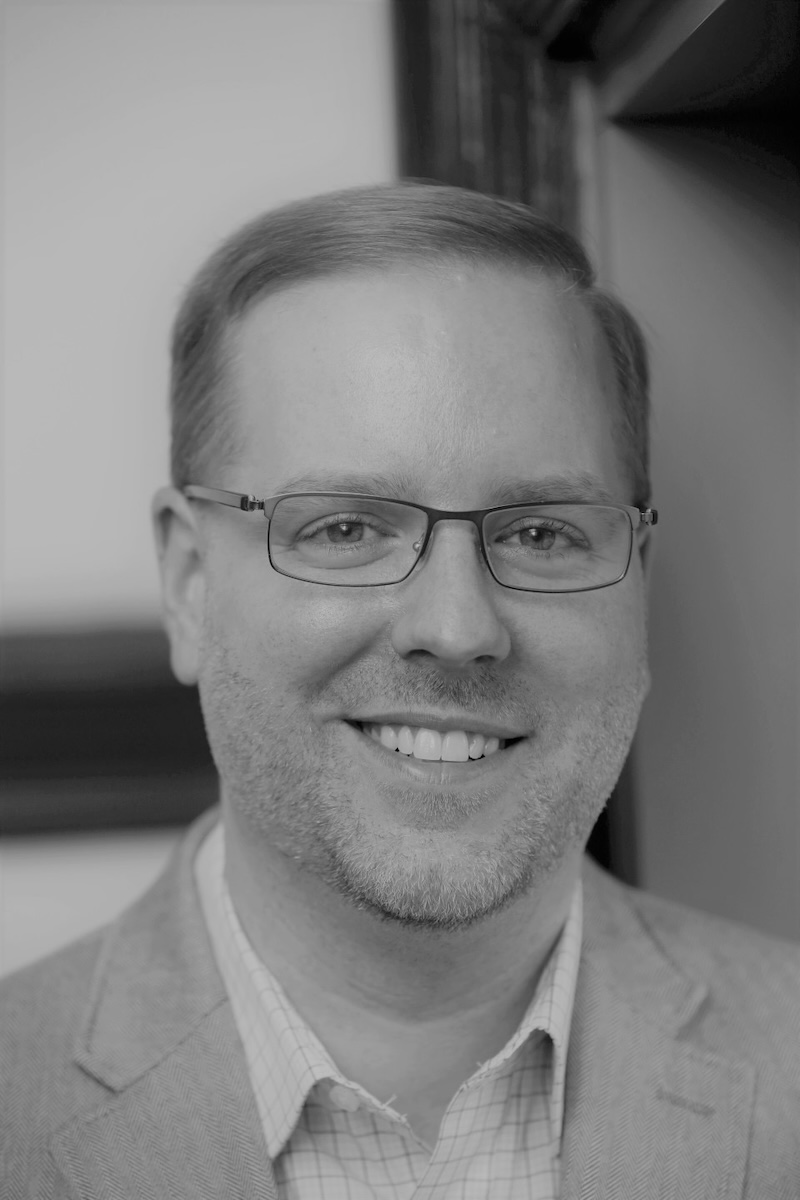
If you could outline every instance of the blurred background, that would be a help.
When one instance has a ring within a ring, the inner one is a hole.
[[[0,972],[8,972],[116,915],[158,872],[187,822],[216,798],[196,695],[171,680],[161,623],[148,501],[168,475],[167,348],[170,323],[183,289],[200,262],[238,224],[276,204],[323,190],[411,175],[455,183],[529,202],[584,237],[605,284],[617,288],[642,321],[652,343],[654,382],[654,502],[662,513],[652,584],[652,690],[626,771],[591,844],[597,858],[625,880],[782,936],[800,940],[800,637],[800,435],[798,431],[798,173],[794,113],[798,98],[797,5],[779,0],[263,0],[253,3],[27,3],[2,8],[4,269],[0,734]]]

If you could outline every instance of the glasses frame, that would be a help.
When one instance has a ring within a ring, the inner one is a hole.
[[[349,492],[318,492],[282,493],[261,500],[253,495],[189,484],[180,489],[187,499],[213,502],[248,513],[262,511],[268,524],[278,503],[281,499],[339,495],[356,500],[384,500],[425,513],[428,521],[427,529],[413,564],[406,574],[390,583],[346,584],[307,579],[292,574],[275,565],[271,552],[268,533],[267,545],[270,567],[286,577],[322,586],[359,587],[386,587],[401,583],[411,575],[423,558],[435,526],[439,521],[452,520],[473,522],[478,531],[481,555],[493,579],[502,587],[517,591],[541,594],[569,594],[599,590],[619,583],[627,575],[632,555],[634,535],[639,529],[656,525],[658,521],[658,510],[618,504],[597,504],[586,502],[556,501],[548,503],[520,504],[509,504],[478,510],[457,511],[436,509],[417,503],[372,495]],[[606,583],[577,588],[543,589],[518,587],[505,583],[497,577],[487,553],[483,528],[485,519],[495,512],[524,508],[551,508],[563,503],[573,507],[612,508],[625,512],[629,519],[630,531],[628,553],[624,568],[616,578]]]

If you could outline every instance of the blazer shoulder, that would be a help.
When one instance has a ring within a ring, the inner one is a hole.
[[[768,1063],[795,1089],[800,1089],[800,946],[796,943],[614,881],[605,882],[621,892],[646,935],[655,942],[661,954],[685,976],[708,988],[707,999],[694,1018],[694,1031],[710,1049],[743,1056],[762,1067]]]
[[[4,1019],[0,1032],[0,1047],[9,1050],[30,1036],[52,1035],[68,1014],[84,1004],[105,933],[104,929],[90,934],[4,977],[0,982],[0,999],[3,1003]]]
[[[671,949],[689,961],[704,965],[714,973],[745,983],[744,994],[759,998],[764,994],[782,996],[796,1003],[800,986],[800,943],[759,931],[747,925],[669,900],[637,888],[627,888],[628,894],[643,924],[665,949]]]
[[[73,1062],[76,1040],[86,1013],[94,974],[105,931],[98,931],[39,961],[0,980],[0,1195],[24,1194],[14,1190],[24,1182],[27,1187],[42,1169],[46,1158],[45,1148],[51,1133],[74,1114],[93,1107],[107,1092]]]

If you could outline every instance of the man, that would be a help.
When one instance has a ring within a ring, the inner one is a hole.
[[[160,882],[115,924],[6,984],[5,1197],[642,1197],[797,1197],[800,1193],[800,958],[797,949],[622,887],[583,857],[585,842],[622,769],[647,689],[645,566],[653,523],[647,468],[647,369],[641,334],[621,304],[599,290],[576,241],[521,206],[437,185],[408,184],[324,196],[264,216],[228,240],[195,278],[176,322],[173,349],[173,485],[157,494],[154,512],[173,671],[197,687],[220,782],[221,807],[194,826]]]

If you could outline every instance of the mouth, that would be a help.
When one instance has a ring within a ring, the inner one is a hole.
[[[390,755],[399,760],[407,759],[417,764],[474,764],[499,756],[505,757],[504,752],[526,739],[523,735],[505,738],[464,729],[456,729],[441,731],[419,726],[374,723],[349,720],[345,722]]]

